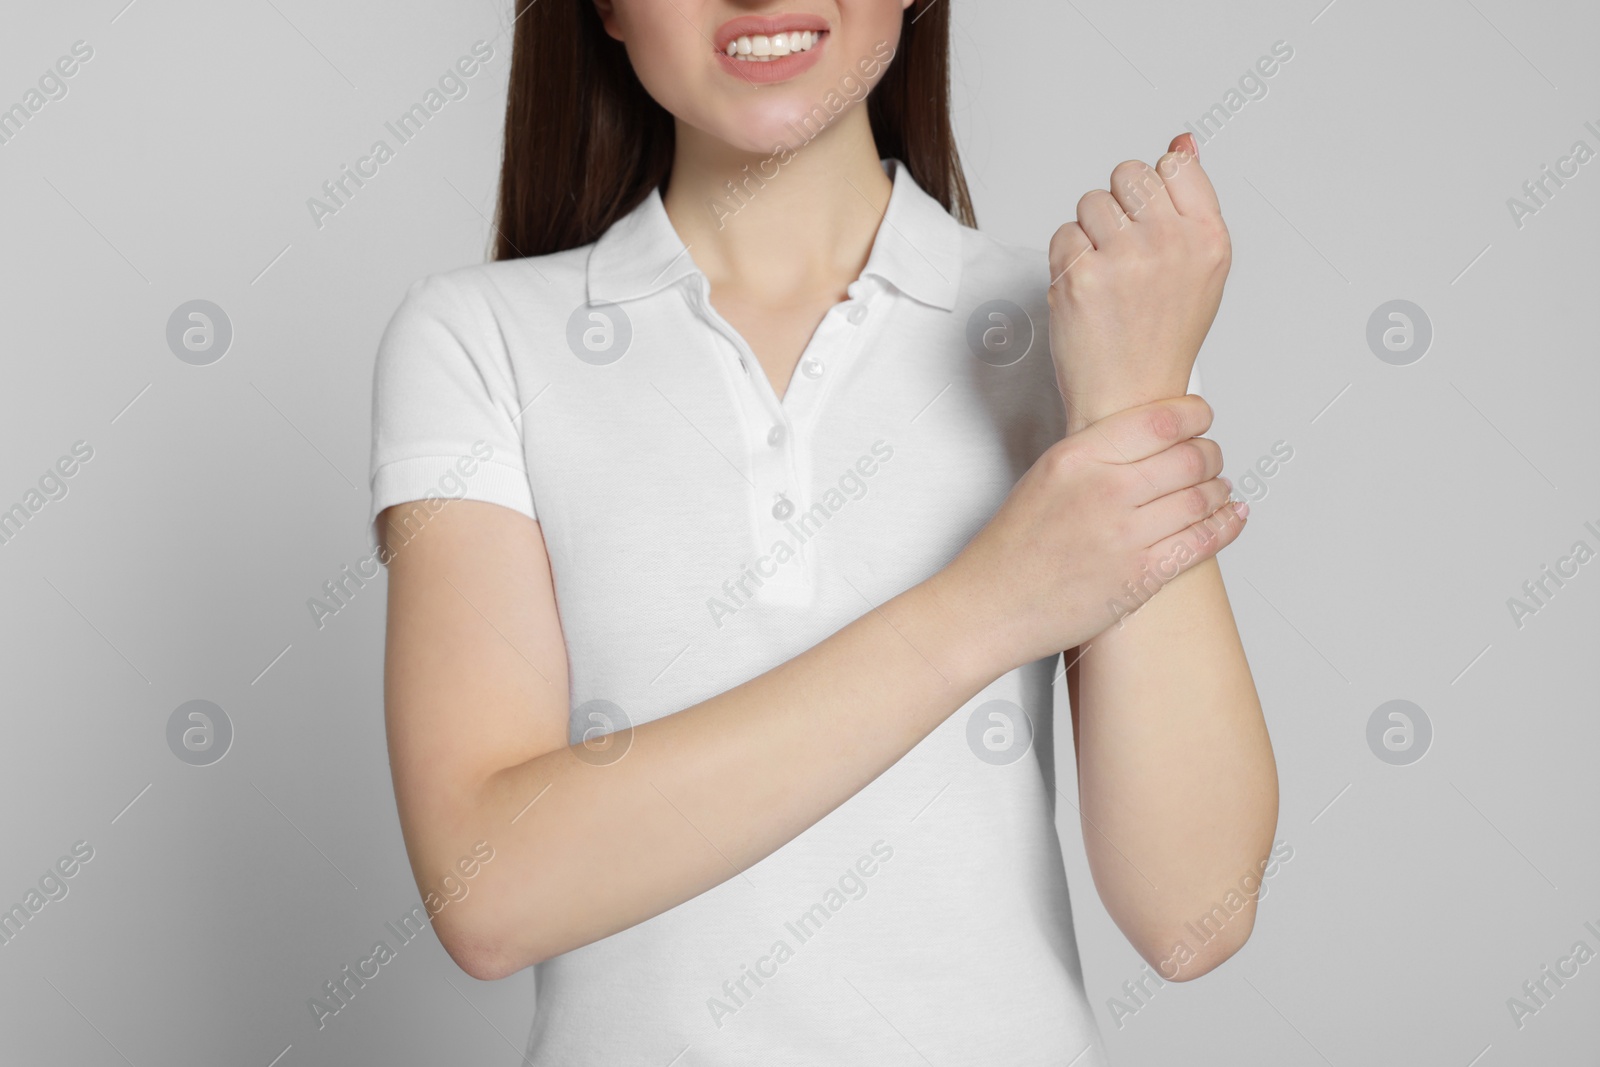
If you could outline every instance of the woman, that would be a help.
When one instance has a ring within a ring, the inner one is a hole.
[[[1253,924],[1254,899],[1214,910],[1267,865],[1278,805],[1271,746],[1213,556],[1239,534],[1246,508],[1231,502],[1205,401],[1184,392],[1229,266],[1227,234],[1192,143],[1176,141],[1155,167],[1124,163],[1051,240],[1049,257],[999,244],[976,232],[949,126],[946,0],[810,0],[780,9],[728,0],[547,0],[519,6],[494,262],[427,277],[412,287],[385,335],[376,365],[373,509],[390,574],[386,692],[391,761],[407,850],[442,944],[464,971],[486,981],[537,964],[537,1004],[528,1053],[541,1065],[690,1064],[1103,1063],[1074,943],[1054,801],[1079,809],[1098,893],[1135,948],[1172,981],[1201,975],[1239,949]],[[1050,696],[1066,667],[1080,796],[1057,790]]]

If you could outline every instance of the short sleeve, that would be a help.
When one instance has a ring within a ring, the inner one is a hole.
[[[430,276],[413,283],[382,334],[374,366],[368,533],[377,544],[376,518],[389,505],[419,501],[418,519],[443,506],[442,499],[473,499],[502,505],[536,518],[523,451],[517,390],[509,359],[486,308],[474,313],[442,276]]]

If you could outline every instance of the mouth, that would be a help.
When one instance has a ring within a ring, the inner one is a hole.
[[[803,56],[813,52],[828,37],[828,23],[820,17],[811,15],[790,15],[786,16],[746,16],[731,20],[719,28],[714,38],[714,47],[725,60],[740,64],[768,64],[794,56]]]

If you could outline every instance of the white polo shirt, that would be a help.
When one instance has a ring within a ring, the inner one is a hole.
[[[894,159],[883,161],[894,189],[863,273],[817,328],[780,402],[749,347],[709,304],[708,287],[654,193],[592,245],[556,254],[453,269],[413,284],[382,338],[375,370],[371,519],[390,504],[452,496],[494,502],[538,519],[548,548],[570,667],[573,740],[667,715],[723,692],[791,658],[944,566],[989,519],[1017,479],[1065,429],[1048,346],[1046,253],[1005,246],[953,220]],[[1038,661],[1003,675],[864,790],[755,867],[663,915],[537,966],[537,1000],[527,1051],[539,1065],[701,1067],[918,1063],[1103,1067],[1100,1039],[1083,987],[1055,818],[1052,701],[1059,658]]]

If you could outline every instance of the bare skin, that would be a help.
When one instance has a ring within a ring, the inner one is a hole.
[[[1261,858],[1271,848],[1279,797],[1270,740],[1217,563],[1208,559],[1164,584],[1149,606],[1066,655],[1075,742],[1079,753],[1081,820],[1095,884],[1113,918],[1135,944],[1160,936],[1148,923],[1202,886],[1237,885],[1245,874],[1260,874],[1241,857]],[[1176,137],[1155,166],[1131,160],[1113,169],[1109,189],[1092,191],[1079,200],[1077,221],[1061,226],[1051,241],[1051,343],[1072,432],[1109,412],[1182,393],[1220,301],[1232,251],[1215,193],[1199,162],[1192,134]],[[1192,977],[1215,964],[1172,943],[1154,963],[1165,977]],[[1220,935],[1230,945],[1242,944],[1253,926],[1256,902],[1251,894]],[[1210,842],[1208,850],[1185,847],[1198,839]],[[1122,598],[1129,610],[1146,596]]]
[[[995,516],[948,566],[784,664],[718,696],[633,729],[626,758],[598,767],[569,745],[566,655],[540,524],[491,503],[451,502],[405,545],[392,544],[385,692],[390,754],[402,827],[419,888],[432,885],[481,839],[496,850],[468,898],[438,913],[434,928],[450,955],[473,977],[493,979],[627,928],[696,896],[780,848],[880,775],[993,679],[1029,661],[1092,645],[1068,674],[1089,864],[1102,899],[1132,944],[1151,963],[1167,959],[1182,931],[1269,853],[1276,816],[1276,780],[1259,706],[1212,556],[1238,536],[1243,522],[1227,499],[1220,449],[1204,437],[1212,412],[1200,398],[1179,396],[1215,304],[1197,275],[1208,246],[1176,242],[1169,218],[1119,245],[1109,235],[1083,258],[1103,264],[1053,288],[1051,338],[1073,431],[1027,471]],[[847,110],[724,228],[699,211],[729,174],[768,155],[763,128],[786,98],[769,85],[758,97],[691,68],[718,20],[743,11],[712,0],[660,4],[597,3],[614,36],[651,42],[633,60],[644,84],[680,121],[667,213],[712,283],[713,306],[747,339],[780,396],[812,331],[864,264],[889,194],[863,106]],[[859,56],[899,13],[900,0],[838,0],[817,7],[837,23],[830,46]],[[1123,586],[1176,559],[1159,595],[1116,630],[1109,607]],[[1241,914],[1173,978],[1193,979],[1229,957],[1249,936],[1252,911]],[[1127,330],[1152,315],[1181,324],[1126,346]],[[844,708],[880,708],[867,727]],[[846,32],[856,18],[869,29],[856,41]],[[848,749],[829,741],[850,731]]]

